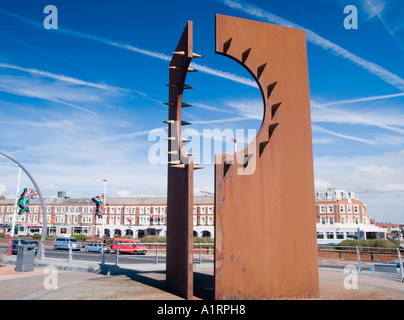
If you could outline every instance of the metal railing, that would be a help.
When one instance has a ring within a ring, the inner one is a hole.
[[[404,248],[391,248],[369,247],[329,245],[318,245],[318,253],[319,263],[321,266],[328,265],[355,264],[359,272],[363,270],[365,266],[373,265],[376,263],[389,263],[398,259],[400,267],[401,276],[404,280],[403,260]],[[145,256],[149,261],[151,256],[154,264],[165,263],[166,251],[166,243],[136,243],[147,248],[147,253],[143,256],[136,256],[140,259]],[[201,264],[209,261],[214,262],[214,243],[194,243],[193,254],[194,260],[194,264]],[[105,247],[111,248],[112,244],[108,244],[102,243],[102,250],[100,250],[100,261],[102,265],[106,264],[106,256]],[[115,265],[119,266],[120,254],[125,251],[119,249],[121,244],[118,244],[115,259]],[[69,251],[68,262],[79,261],[79,259],[74,260],[74,254],[73,249],[69,244],[68,251]],[[88,244],[94,244],[94,242],[80,242],[82,249]],[[0,240],[4,244],[8,244],[9,239],[4,238]],[[52,246],[50,241],[47,241],[47,250]],[[44,244],[42,247],[45,248]]]
[[[115,250],[112,250],[112,244],[106,243],[84,242],[80,242],[81,246],[81,250],[82,252],[87,244],[101,244],[101,249],[99,250],[100,256],[100,263],[105,266],[106,262],[106,255],[110,254],[105,251],[115,254],[115,265],[118,266],[121,254],[132,250],[127,248],[121,249],[122,243],[114,244]],[[146,247],[147,251],[146,255],[137,255],[136,257],[140,259],[143,257],[150,259],[150,257],[154,257],[153,262],[155,264],[161,263],[165,263],[166,253],[166,243],[135,243],[138,245]],[[201,264],[205,262],[209,261],[213,262],[214,244],[212,243],[195,243],[193,251],[194,264]],[[77,262],[81,259],[74,259],[75,253],[73,248],[69,241],[68,248],[68,261],[70,264],[74,260]],[[49,251],[49,249],[53,246],[48,243],[47,247]],[[106,250],[107,247],[110,250]]]
[[[393,248],[371,247],[347,246],[336,246],[318,245],[318,254],[319,260],[327,260],[332,263],[337,261],[339,262],[344,261],[349,263],[355,261],[359,272],[363,271],[363,264],[386,263],[390,263],[393,261],[398,260],[398,264],[400,269],[401,279],[403,282],[404,278],[404,271],[402,255],[404,252],[404,248]]]

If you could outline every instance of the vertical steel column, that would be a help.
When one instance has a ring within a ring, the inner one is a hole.
[[[167,104],[169,108],[169,120],[164,122],[169,125],[168,150],[168,178],[167,201],[167,247],[166,280],[169,286],[178,294],[186,299],[193,299],[193,257],[192,253],[193,243],[193,169],[201,168],[193,163],[193,158],[183,149],[183,142],[188,141],[181,138],[181,125],[190,124],[181,120],[181,108],[191,106],[182,102],[184,89],[193,89],[184,83],[188,72],[196,70],[189,68],[192,58],[201,57],[193,52],[192,21],[188,21],[169,65],[169,100]]]
[[[314,184],[308,72],[305,31],[260,22],[220,15],[216,15],[216,53],[232,58],[248,70],[257,83],[263,99],[264,115],[261,127],[254,140],[244,148],[229,156],[216,155],[215,167],[215,299],[273,299],[310,298],[317,297],[319,291],[314,194]]]

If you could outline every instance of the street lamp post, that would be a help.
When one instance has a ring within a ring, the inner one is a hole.
[[[8,255],[11,256],[12,254],[12,249],[13,239],[15,235],[15,228],[17,212],[17,204],[19,196],[20,189],[21,171],[21,167],[19,167],[18,176],[17,187],[16,191],[16,195],[14,207],[13,216],[12,225],[10,233],[10,244],[9,251]]]

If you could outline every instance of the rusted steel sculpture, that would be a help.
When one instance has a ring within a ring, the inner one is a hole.
[[[183,103],[183,90],[193,88],[184,84],[187,73],[195,70],[189,67],[192,58],[201,57],[193,52],[192,21],[188,21],[169,66],[169,100],[167,104],[169,108],[169,120],[164,122],[169,125],[168,150],[168,178],[167,201],[167,246],[166,279],[169,286],[178,294],[186,299],[193,299],[193,293],[193,171],[201,167],[193,163],[193,157],[183,149],[183,142],[188,140],[181,138],[181,126],[190,124],[181,120],[181,109],[190,105]]]
[[[255,138],[248,146],[232,155],[216,155],[215,171],[215,299],[289,299],[317,297],[319,292],[315,218],[312,144],[306,40],[304,31],[248,20],[220,15],[216,15],[216,52],[237,61],[249,71],[258,84],[264,102],[264,116],[261,127]]]

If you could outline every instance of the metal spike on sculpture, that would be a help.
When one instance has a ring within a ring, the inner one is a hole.
[[[215,299],[283,299],[319,297],[315,220],[313,167],[309,88],[305,31],[265,23],[220,15],[216,15],[216,53],[232,58],[248,70],[256,81],[261,92],[264,106],[264,116],[261,127],[254,140],[231,156],[216,155],[215,163]]]
[[[183,147],[183,142],[190,141],[181,137],[181,126],[190,124],[181,120],[182,107],[191,107],[183,102],[183,90],[194,88],[185,84],[187,72],[197,71],[189,67],[192,58],[200,58],[200,55],[193,53],[192,20],[188,22],[172,58],[169,68],[169,100],[167,104],[169,108],[169,118],[165,123],[169,124],[168,151],[168,178],[167,201],[167,246],[166,279],[168,285],[178,294],[186,299],[193,299],[193,170],[203,168],[194,163],[190,153],[186,152]]]

